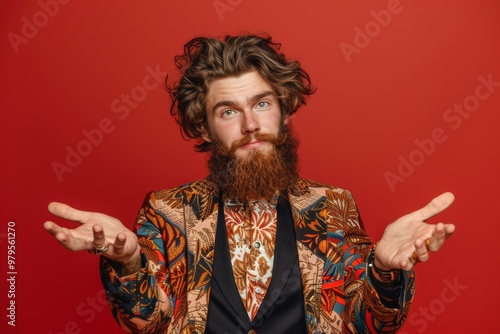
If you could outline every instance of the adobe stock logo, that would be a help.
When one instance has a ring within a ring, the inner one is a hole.
[[[41,0],[37,2],[41,10],[36,11],[32,16],[31,19],[25,16],[21,18],[22,25],[19,34],[12,32],[7,33],[7,37],[16,55],[19,51],[20,44],[27,44],[31,40],[36,37],[39,31],[49,23],[50,19],[55,17],[59,13],[60,5],[68,4],[70,0]]]
[[[95,320],[99,313],[109,309],[104,289],[100,289],[95,296],[87,297],[85,301],[83,301],[76,306],[75,312],[78,318],[68,321],[61,326],[63,327],[53,332],[49,332],[49,334],[79,334],[84,332],[85,325],[89,324]]]
[[[233,11],[235,7],[239,6],[243,1],[244,0],[214,0],[212,3],[213,7],[219,18],[221,22],[222,21],[224,20],[224,13],[229,11],[229,13]]]
[[[378,11],[373,10],[369,11],[372,18],[373,19],[365,23],[364,27],[355,26],[353,29],[354,31],[353,45],[344,41],[338,44],[348,64],[352,63],[352,58],[353,54],[358,54],[371,43],[373,39],[380,35],[383,29],[388,27],[394,16],[400,14],[404,8],[399,0],[389,0],[386,5],[386,9],[382,9]]]
[[[445,312],[447,306],[453,303],[461,296],[463,292],[467,290],[468,286],[460,284],[457,276],[451,281],[447,279],[443,280],[444,287],[438,296],[429,302],[426,306],[422,306],[417,309],[412,309],[412,310],[407,320],[407,323],[403,330],[400,334],[411,334],[404,330],[411,328],[411,333],[421,333],[427,329],[430,323],[434,321]]]
[[[109,117],[103,117],[94,128],[88,129],[83,129],[81,132],[83,138],[74,145],[66,145],[65,149],[66,153],[64,160],[51,162],[51,166],[59,182],[63,182],[63,176],[67,173],[71,173],[83,162],[84,158],[89,156],[94,150],[94,149],[102,144],[106,135],[115,131],[117,122]],[[132,110],[137,108],[140,102],[144,101],[147,97],[149,92],[155,89],[161,85],[166,76],[166,72],[161,72],[159,63],[155,68],[150,66],[146,66],[145,70],[147,74],[143,78],[140,84],[133,87],[129,93],[122,93],[119,98],[115,98],[110,105],[111,113],[121,121],[123,121],[128,118]]]
[[[493,80],[492,73],[485,77],[481,75],[477,77],[478,83],[473,93],[465,97],[461,103],[454,103],[453,106],[445,110],[442,115],[442,119],[449,128],[448,129],[440,127],[433,129],[429,135],[423,138],[417,138],[413,141],[415,148],[407,154],[398,156],[398,166],[394,172],[390,171],[384,172],[384,177],[391,191],[394,192],[397,184],[402,183],[416,171],[417,167],[421,166],[429,157],[435,153],[439,145],[447,141],[448,137],[447,132],[458,130],[462,125],[464,121],[480,108],[481,102],[486,100],[491,97],[498,87],[500,87],[500,83]]]

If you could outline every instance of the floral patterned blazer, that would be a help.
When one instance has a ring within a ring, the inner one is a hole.
[[[130,276],[119,277],[108,260],[101,256],[101,276],[111,310],[117,322],[124,330],[133,333],[203,333],[206,323],[211,282],[219,193],[217,187],[208,180],[201,180],[177,188],[149,193],[139,213],[135,228],[142,250],[142,270]],[[304,307],[308,333],[394,333],[401,327],[408,313],[414,290],[414,271],[403,271],[399,288],[397,308],[386,308],[366,271],[368,255],[373,243],[362,226],[354,199],[348,191],[301,179],[288,194],[295,228],[297,247],[304,294]]]

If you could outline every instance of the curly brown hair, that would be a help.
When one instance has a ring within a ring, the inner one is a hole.
[[[195,146],[197,151],[205,152],[210,150],[210,145],[202,139],[202,135],[207,131],[206,98],[210,81],[230,76],[235,76],[252,70],[256,70],[265,79],[275,92],[278,98],[283,116],[286,117],[296,112],[299,107],[305,103],[305,96],[310,95],[314,92],[309,76],[300,66],[299,61],[287,60],[283,53],[279,52],[280,44],[273,42],[271,36],[245,35],[239,36],[227,36],[222,40],[213,38],[197,37],[185,44],[183,54],[175,57],[175,65],[183,72],[179,82],[170,87],[167,83],[166,87],[172,98],[172,104],[170,112],[180,126],[184,134],[189,138],[199,140]]]

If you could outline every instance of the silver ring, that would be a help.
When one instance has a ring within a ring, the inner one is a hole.
[[[105,252],[108,248],[107,242],[106,244],[105,242],[104,246],[100,247],[98,247],[94,244],[93,243],[94,250],[94,254],[100,254]]]

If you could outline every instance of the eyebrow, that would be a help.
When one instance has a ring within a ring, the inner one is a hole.
[[[276,94],[272,91],[265,91],[263,92],[255,95],[247,99],[247,101],[252,102],[250,103],[255,102],[263,98],[271,95],[275,95]],[[212,109],[212,112],[215,112],[216,109],[223,106],[233,106],[239,104],[235,101],[227,100],[225,101],[221,101],[215,104]]]

